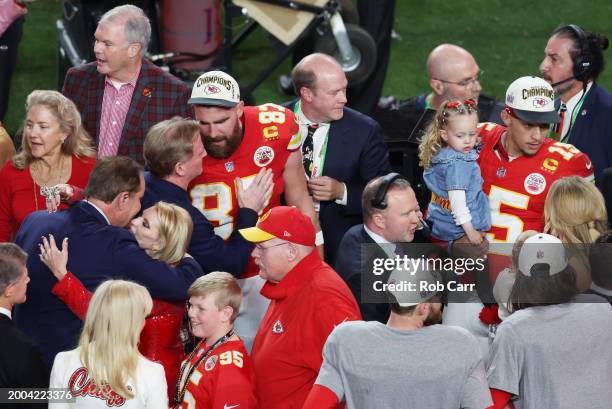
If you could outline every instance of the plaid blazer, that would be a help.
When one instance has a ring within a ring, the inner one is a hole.
[[[190,96],[190,91],[186,85],[175,77],[165,72],[147,60],[143,58],[142,67],[134,91],[121,136],[117,154],[130,157],[142,164],[144,163],[143,152],[144,139],[150,127],[159,122],[177,115],[183,117],[194,117],[193,111],[187,102]],[[92,62],[68,70],[63,86],[62,93],[73,101],[81,114],[84,127],[95,139],[96,146],[98,145],[105,76],[97,72],[96,63]]]

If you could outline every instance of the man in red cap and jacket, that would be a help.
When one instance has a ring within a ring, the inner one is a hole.
[[[301,408],[317,376],[322,363],[322,351],[324,343],[334,327],[342,322],[361,319],[358,306],[348,286],[330,266],[323,262],[315,248],[315,230],[310,219],[294,207],[280,206],[272,209],[261,217],[256,227],[241,229],[240,233],[249,241],[256,243],[253,256],[260,269],[259,275],[267,281],[260,292],[271,302],[258,330],[252,352],[252,359],[257,381],[257,393],[260,406],[268,409]]]

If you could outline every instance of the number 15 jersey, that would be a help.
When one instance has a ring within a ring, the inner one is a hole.
[[[557,180],[566,176],[580,176],[593,181],[593,166],[588,156],[581,152],[572,145],[545,138],[538,152],[532,156],[523,155],[510,160],[501,143],[501,137],[507,129],[503,126],[491,123],[479,124],[483,147],[478,157],[483,181],[483,189],[489,200],[492,226],[486,238],[492,243],[514,243],[516,239],[523,231],[529,230],[544,231],[544,205],[547,194],[552,184]]]

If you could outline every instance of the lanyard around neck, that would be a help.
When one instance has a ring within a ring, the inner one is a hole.
[[[203,339],[201,340],[185,362],[185,365],[182,367],[180,372],[176,390],[175,399],[176,404],[180,406],[183,400],[188,382],[194,371],[210,354],[215,348],[229,340],[234,334],[234,329],[232,328],[229,332],[219,339],[198,359],[196,363],[189,368],[185,377],[184,371],[189,365],[195,354],[200,348],[201,343],[206,341]]]
[[[566,144],[568,140],[571,132],[575,123],[576,118],[581,109],[582,106],[586,98],[587,93],[586,88],[583,88],[583,94],[581,97],[579,101],[572,111],[569,124],[568,129],[564,137],[560,138],[560,141]]]

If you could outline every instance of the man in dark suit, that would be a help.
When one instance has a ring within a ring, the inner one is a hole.
[[[74,101],[81,114],[85,128],[95,139],[98,149],[98,158],[115,154],[128,156],[142,163],[142,147],[147,130],[156,123],[177,115],[184,117],[193,116],[192,110],[187,103],[189,96],[189,90],[186,85],[171,75],[164,72],[143,57],[149,43],[151,32],[149,20],[141,9],[132,5],[123,5],[110,10],[102,16],[95,33],[94,48],[96,61],[77,67],[71,68],[67,73],[62,91],[64,95]]]
[[[303,58],[292,71],[292,78],[295,89],[300,98],[294,109],[301,133],[305,136],[302,143],[302,157],[307,178],[309,191],[318,204],[319,219],[325,242],[325,261],[332,265],[335,263],[338,246],[345,232],[352,226],[361,222],[361,198],[364,187],[374,177],[387,173],[390,167],[387,147],[384,143],[380,126],[372,119],[352,109],[345,107],[347,80],[341,66],[330,56],[316,53]]]
[[[101,282],[114,278],[128,279],[146,286],[153,297],[174,300],[186,300],[188,287],[203,271],[192,257],[186,257],[174,269],[163,262],[152,259],[138,244],[133,235],[125,228],[140,209],[140,201],[144,193],[144,181],[141,166],[128,157],[110,157],[99,160],[92,172],[84,194],[87,199],[76,204],[66,211],[56,213],[36,212],[27,217],[17,234],[16,241],[29,255],[28,268],[33,278],[28,290],[28,301],[16,309],[15,316],[18,326],[40,345],[47,363],[50,367],[57,352],[74,348],[82,323],[68,308],[65,304],[52,294],[52,288],[57,281],[38,256],[41,237],[51,234],[60,241],[66,237],[70,242],[70,254],[67,267],[90,291],[94,291]]]
[[[49,374],[39,349],[32,340],[20,331],[13,323],[11,317],[11,312],[14,305],[23,303],[26,299],[26,288],[30,280],[26,266],[27,254],[16,245],[12,243],[0,243],[0,335],[0,384],[0,388],[46,388],[49,384]],[[42,407],[41,405],[29,405],[25,404],[14,405],[19,408]]]
[[[340,244],[335,269],[346,282],[357,300],[364,321],[376,320],[386,324],[389,314],[389,306],[387,300],[376,299],[376,294],[366,289],[362,294],[362,289],[371,288],[375,279],[386,283],[391,270],[387,269],[380,274],[374,272],[374,259],[382,260],[392,258],[397,254],[406,253],[398,248],[397,243],[412,242],[421,222],[422,216],[415,194],[408,181],[402,177],[394,178],[392,174],[374,179],[365,186],[362,199],[363,217],[363,224],[353,226],[345,234]],[[378,194],[383,184],[387,186],[386,193]],[[380,201],[374,199],[380,195],[384,199]],[[361,296],[367,294],[367,299]]]
[[[144,154],[146,165],[149,171],[145,172],[145,191],[141,207],[145,209],[160,201],[176,204],[188,211],[193,221],[193,231],[187,252],[197,261],[206,273],[213,271],[226,271],[237,277],[243,275],[254,246],[238,233],[238,229],[254,226],[272,190],[273,185],[271,171],[262,169],[248,188],[237,190],[240,207],[236,219],[236,227],[226,242],[222,237],[216,235],[213,225],[198,208],[192,205],[187,189],[192,180],[201,174],[203,169],[203,159],[206,155],[197,121],[179,118],[173,118],[154,125],[149,132],[144,144]]]
[[[612,165],[612,95],[595,82],[604,68],[603,51],[608,48],[607,36],[583,31],[579,26],[571,24],[562,26],[554,30],[544,50],[545,56],[540,66],[543,78],[552,85],[559,98],[556,102],[562,120],[557,126],[553,126],[550,136],[556,139],[573,145],[588,156],[593,163],[596,183],[601,187],[601,177],[604,170]]]

